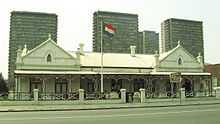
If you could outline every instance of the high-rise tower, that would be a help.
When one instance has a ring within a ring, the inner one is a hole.
[[[22,48],[26,43],[27,49],[31,49],[35,47],[46,40],[48,36],[48,33],[50,33],[52,38],[56,43],[57,39],[57,15],[55,14],[44,13],[32,12],[17,11],[13,11],[12,13],[11,11],[10,24],[10,31],[9,48],[8,67],[8,79],[10,88],[12,88],[15,81],[14,78],[14,74],[16,58],[16,52],[19,47],[21,47]]]
[[[144,30],[146,31],[139,32],[138,39],[139,40],[141,53],[146,54],[154,54],[156,50],[157,51],[159,52],[159,33],[157,33],[154,31],[150,31]]]
[[[134,14],[123,13],[111,12],[102,11],[98,11],[93,14],[93,51],[96,52],[100,52],[101,50],[100,44],[101,34],[101,24],[103,21],[103,24],[112,24],[112,26],[116,29],[116,33],[113,35],[115,36],[109,37],[107,34],[103,33],[103,50],[104,52],[123,53],[129,53],[130,51],[130,47],[131,45],[135,45],[137,49],[136,52],[141,52],[139,51],[138,32],[138,15]]]
[[[180,41],[183,47],[195,57],[197,57],[200,52],[203,57],[203,61],[204,59],[204,55],[203,36],[203,26],[201,21],[188,20],[182,19],[170,18],[161,23],[161,33],[160,52],[163,52],[161,53],[168,51],[177,46],[178,42],[179,41]]]

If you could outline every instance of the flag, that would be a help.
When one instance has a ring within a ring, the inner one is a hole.
[[[109,24],[104,24],[104,31],[110,35],[111,36],[113,36],[115,34],[116,30],[117,29],[113,27],[112,24],[108,23]]]

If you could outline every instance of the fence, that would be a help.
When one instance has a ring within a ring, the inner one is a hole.
[[[47,92],[43,92],[45,93],[38,92],[38,100],[42,101],[53,100],[79,100],[79,96],[80,92],[79,91],[75,91],[73,92],[63,93]],[[89,93],[85,92],[84,95],[85,100],[105,100],[118,99],[122,98],[120,97],[120,93],[116,92],[111,92],[99,93],[101,92],[93,93]],[[14,92],[10,91],[10,93],[8,95],[8,99],[11,100],[16,100],[20,101],[25,100],[34,100],[34,93],[32,92]],[[6,98],[5,100],[7,100]]]
[[[41,101],[46,100],[78,100],[79,98],[79,93],[77,92],[61,93],[49,92],[41,93],[39,92],[38,100],[43,100]],[[11,100],[22,100],[20,101],[25,100],[23,101],[28,100],[26,101],[30,100],[34,100],[34,93],[30,92],[32,93],[28,92],[10,92],[8,95],[8,99]]]
[[[146,91],[145,94],[146,99],[161,98],[176,98],[180,97],[180,95],[181,91],[179,90],[177,91],[172,93],[171,91],[156,92],[152,92]],[[192,91],[185,91],[185,97],[204,97],[215,96],[216,92],[215,94],[216,91],[212,92],[214,93],[207,91],[209,90],[196,90]]]
[[[41,93],[39,97],[39,100],[78,100],[79,98],[79,93],[77,92],[61,93],[49,92],[45,92],[47,93]]]
[[[37,99],[37,101],[54,101],[52,100],[61,101],[72,101],[76,100],[85,101],[92,101],[92,103],[99,103],[101,100],[104,103],[109,100],[120,100],[124,103],[125,102],[143,102],[147,101],[148,102],[160,99],[159,101],[168,100],[173,101],[182,99],[185,100],[190,100],[187,98],[200,98],[204,97],[205,98],[216,97],[220,98],[220,89],[218,90],[213,90],[213,93],[210,92],[206,90],[190,91],[186,91],[183,87],[182,89],[177,91],[172,94],[171,92],[148,92],[148,91],[144,89],[140,90],[140,92],[128,92],[124,89],[120,91],[121,92],[107,92],[103,93],[97,92],[93,93],[87,92],[82,89],[78,91],[77,91],[66,93],[45,92],[45,93],[38,92]],[[28,101],[32,101],[36,100],[35,98],[34,100],[34,92],[9,92],[8,96],[9,100]],[[124,95],[122,97],[122,92],[123,90]]]
[[[95,93],[85,93],[85,99],[88,100],[98,100],[113,99],[120,99],[121,97],[121,93],[119,92],[108,92],[102,93],[99,92]]]
[[[8,95],[8,99],[11,100],[25,100],[23,101],[33,100],[33,93],[25,92],[14,92],[10,91]]]

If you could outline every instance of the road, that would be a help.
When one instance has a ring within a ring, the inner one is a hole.
[[[190,106],[168,107],[147,108],[125,109],[101,110],[94,110],[72,111],[54,111],[32,112],[4,112],[0,113],[0,124],[220,124],[220,103],[215,105],[204,105]]]

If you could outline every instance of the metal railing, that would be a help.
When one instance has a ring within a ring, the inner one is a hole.
[[[97,100],[112,99],[120,99],[121,97],[120,98],[120,93],[116,92],[106,92],[104,93],[96,92],[94,93],[85,93],[85,99],[88,100]]]
[[[212,91],[205,90],[195,90],[189,94],[187,94],[187,91],[186,93],[186,97],[187,95],[189,96],[202,97],[209,97],[214,96],[216,95],[211,92]]]
[[[38,98],[40,101],[53,100],[79,100],[79,91],[76,91],[72,92],[64,93],[46,92],[43,93],[41,92],[38,93]],[[122,98],[120,96],[120,92],[106,92],[102,93],[98,92],[91,92],[93,93],[84,92],[84,99],[87,100],[103,100],[118,99]],[[172,95],[172,93],[168,91],[164,91],[158,92],[160,91],[154,92],[147,90],[145,92],[145,97],[146,99],[171,98],[179,98],[181,93],[180,92],[179,90],[175,92]],[[11,92],[8,95],[9,100],[34,100],[34,96],[33,92]],[[207,90],[195,90],[193,91],[185,91],[185,97],[188,98],[201,97],[205,97],[216,96],[216,94],[213,90],[213,93]],[[131,101],[133,101],[134,96],[134,92],[127,92],[126,95],[127,99]],[[7,99],[3,99],[6,100],[8,100]]]
[[[27,92],[10,92],[13,94],[7,94],[10,95],[11,95],[9,100],[33,100],[33,93]],[[8,97],[9,97],[10,96],[8,96]]]
[[[172,91],[163,91],[159,92],[161,91],[154,92],[146,91],[145,93],[145,97],[149,99],[150,98],[176,98],[180,97],[180,91],[178,91],[180,90],[176,91],[172,93],[170,92]],[[204,97],[215,96],[215,93],[212,93],[207,90],[195,90],[191,91],[185,91],[185,97]]]
[[[63,93],[47,92],[43,92],[45,93],[39,93],[38,96],[39,100],[43,100],[41,101],[46,100],[44,101],[49,100],[78,100],[79,98],[79,92],[75,92]],[[8,99],[9,100],[22,100],[20,101],[29,100],[33,100],[34,98],[34,94],[31,92],[32,93],[28,92],[11,92],[11,94],[9,94]]]
[[[78,100],[79,98],[79,93],[77,92],[61,93],[49,92],[44,92],[46,93],[41,93],[39,97],[39,100]]]

